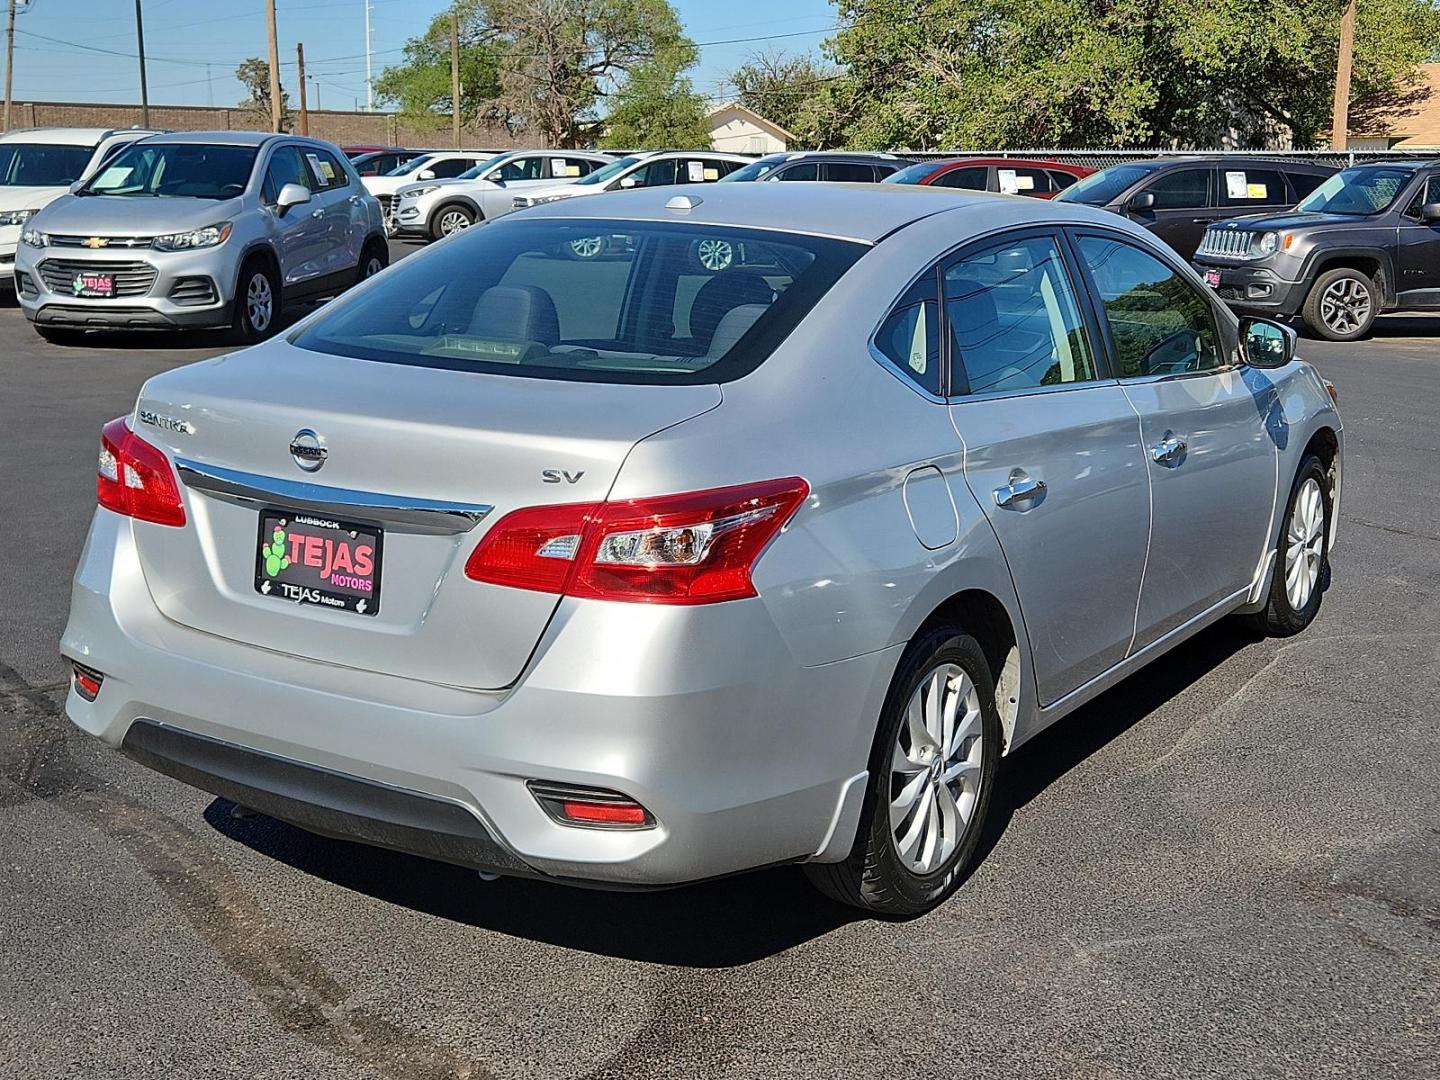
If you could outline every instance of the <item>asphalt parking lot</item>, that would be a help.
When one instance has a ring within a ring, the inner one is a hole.
[[[61,714],[65,676],[56,649],[91,508],[99,426],[129,408],[144,377],[227,348],[209,337],[99,337],[76,349],[41,342],[10,301],[0,305],[0,536],[0,1077],[493,1078],[854,1077],[1434,1077],[1440,1073],[1440,759],[1435,720],[1440,677],[1440,318],[1382,318],[1375,339],[1353,347],[1302,341],[1302,353],[1339,386],[1347,434],[1346,488],[1332,586],[1317,622],[1298,639],[1260,642],[1218,626],[1088,706],[1008,760],[981,864],[959,894],[934,914],[904,924],[868,921],[822,900],[790,869],[659,894],[609,894],[510,881],[487,884],[459,869],[318,838],[264,818],[232,819],[228,804],[142,769],[74,730]]]

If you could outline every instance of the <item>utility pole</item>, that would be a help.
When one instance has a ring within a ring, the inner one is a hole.
[[[453,7],[450,17],[451,31],[450,52],[452,83],[452,122],[453,142],[456,149],[461,148],[461,88],[459,68],[458,16]]]
[[[11,127],[14,50],[14,40],[17,0],[8,0],[8,8],[6,38],[6,72],[4,98],[4,130],[9,131]]]
[[[300,99],[299,126],[300,135],[309,135],[309,119],[307,103],[305,66],[303,42],[297,44],[297,57],[298,79]]]
[[[1356,0],[1344,0],[1345,6],[1341,21],[1332,117],[1331,150],[1348,150],[1348,110],[1349,106],[1356,7]]]
[[[135,0],[135,11],[141,99],[141,126],[148,128],[150,124],[148,94],[143,26],[142,0]]]
[[[364,8],[364,29],[366,60],[367,111],[374,111],[373,80],[373,45],[371,19],[372,8],[370,0],[362,0]]]
[[[278,44],[275,0],[267,0],[268,41],[272,131],[278,133],[282,131],[282,122],[283,118],[279,72]]]

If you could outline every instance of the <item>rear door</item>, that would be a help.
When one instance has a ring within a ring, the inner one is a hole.
[[[1048,197],[1053,194],[1051,187],[1049,174],[1045,169],[1031,167],[999,165],[995,170],[997,189],[1000,193],[1036,197]]]
[[[1136,215],[1136,219],[1187,261],[1193,256],[1207,225],[1221,215],[1214,201],[1214,170],[1208,166],[1198,166],[1165,172],[1140,190],[1154,197],[1153,207]]]
[[[1422,205],[1440,202],[1440,171],[1428,176],[1408,205],[1399,225],[1397,255],[1399,278],[1398,289],[1400,306],[1414,308],[1440,308],[1440,222],[1425,223],[1419,219]]]
[[[945,171],[932,181],[932,186],[980,191],[990,190],[991,171],[988,166],[979,165],[956,168]]]
[[[1222,163],[1218,171],[1218,199],[1222,213],[1216,215],[1216,220],[1248,214],[1287,208],[1292,205],[1284,174],[1277,168],[1232,168]]]
[[[1139,649],[1249,586],[1270,543],[1270,525],[1277,490],[1278,448],[1285,438],[1283,413],[1267,375],[1239,365],[1234,319],[1176,264],[1136,242],[1109,232],[1076,231],[1075,244],[1103,316],[1105,335],[1124,391],[1139,414],[1145,449],[1143,465],[1153,507],[1149,555],[1138,615],[1135,648]]]
[[[950,355],[952,420],[965,449],[965,478],[1000,540],[1015,584],[1030,641],[1041,704],[1051,704],[1123,659],[1131,644],[1149,529],[1149,495],[1137,418],[1122,389],[1104,372],[1094,324],[1078,300],[1077,280],[1060,233],[1032,230],[967,251],[944,269],[946,332]]]

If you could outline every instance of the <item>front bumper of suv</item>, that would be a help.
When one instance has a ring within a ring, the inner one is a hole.
[[[43,325],[78,328],[167,329],[224,326],[230,322],[235,266],[229,245],[189,251],[163,252],[147,249],[103,250],[69,247],[32,248],[22,244],[17,251],[13,279],[19,303],[28,320]],[[77,296],[71,284],[77,272],[88,270],[113,273],[117,286],[116,296],[99,298]]]
[[[166,618],[155,604],[140,567],[134,530],[156,527],[99,509],[76,572],[62,654],[104,678],[92,701],[72,685],[66,711],[76,725],[160,772],[311,831],[497,872],[613,887],[667,886],[783,862],[844,859],[856,834],[875,722],[902,645],[809,669],[795,663],[759,599],[691,608],[564,599],[516,685],[499,691],[474,691],[302,659],[190,629]],[[654,818],[649,827],[628,830],[575,827],[556,821],[530,783],[615,791],[643,805]]]
[[[1219,274],[1219,284],[1210,286],[1228,306],[1237,311],[1252,314],[1288,317],[1298,314],[1305,299],[1307,282],[1287,280],[1268,267],[1252,263],[1238,263],[1204,256],[1195,258],[1193,265],[1195,272],[1208,282],[1207,274]]]

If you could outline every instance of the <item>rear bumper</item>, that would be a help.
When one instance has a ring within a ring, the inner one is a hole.
[[[1220,276],[1219,287],[1211,286],[1222,301],[1233,310],[1253,314],[1287,317],[1298,314],[1304,302],[1308,289],[1308,282],[1286,280],[1264,266],[1223,264],[1196,258],[1193,267],[1203,280],[1208,272],[1218,272]]]
[[[88,703],[72,687],[66,710],[76,725],[164,773],[313,831],[495,871],[622,887],[668,886],[781,862],[844,858],[855,835],[876,719],[901,646],[810,669],[795,664],[758,600],[696,608],[564,601],[517,686],[498,692],[464,690],[290,657],[185,628],[160,614],[141,573],[130,520],[98,510],[77,573],[61,652],[106,676],[98,699]],[[646,805],[657,825],[632,831],[574,828],[553,821],[529,791],[528,779],[616,790]]]

